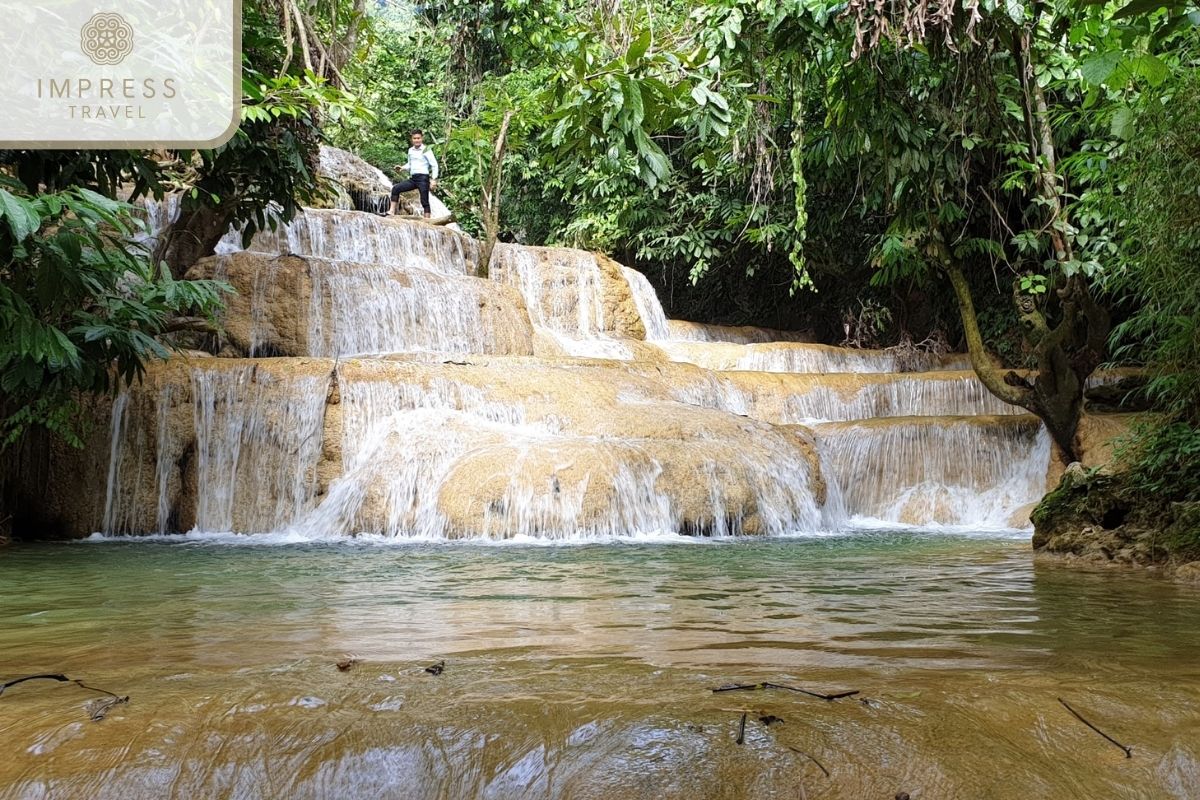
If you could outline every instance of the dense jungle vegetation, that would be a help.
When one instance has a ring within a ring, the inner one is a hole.
[[[6,443],[37,427],[76,439],[78,390],[106,392],[170,349],[172,332],[208,329],[226,286],[181,279],[233,223],[252,235],[276,203],[285,219],[326,192],[315,172],[316,148],[322,141],[352,150],[383,169],[401,160],[410,127],[421,127],[443,161],[442,195],[465,229],[484,238],[600,249],[648,274],[672,317],[810,330],[821,340],[850,346],[969,350],[976,371],[992,393],[1043,418],[1066,461],[1074,460],[1086,380],[1105,363],[1144,367],[1149,377],[1126,398],[1159,412],[1125,448],[1129,491],[1167,499],[1200,500],[1200,161],[1200,9],[1188,2],[1065,0],[913,0],[891,5],[823,0],[512,0],[472,1],[246,0],[242,130],[215,151],[0,151],[0,371]],[[127,201],[181,191],[184,215],[151,251],[126,246],[139,222]]]

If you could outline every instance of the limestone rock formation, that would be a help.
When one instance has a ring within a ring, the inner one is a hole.
[[[322,175],[341,186],[348,192],[387,193],[391,187],[391,183],[384,173],[361,158],[345,150],[333,147],[321,145],[319,155],[319,170]]]
[[[745,344],[787,341],[794,342],[813,342],[815,334],[808,331],[785,331],[754,326],[732,326],[708,324],[679,320],[668,320],[668,339],[679,341],[718,342]]]
[[[320,147],[319,170],[322,176],[328,179],[337,192],[331,204],[331,208],[365,211],[385,211],[392,186],[397,176],[389,176],[360,157],[345,150],[324,145]],[[448,219],[452,217],[450,210],[431,192],[430,199],[432,217],[436,219]],[[409,213],[420,213],[419,197],[417,191],[402,195],[402,204]],[[457,224],[451,228],[457,230]]]
[[[257,234],[243,251],[240,236],[225,239],[217,256],[196,263],[188,276],[225,279],[236,288],[223,317],[228,358],[190,355],[152,366],[144,381],[92,409],[98,424],[85,451],[44,448],[5,474],[8,494],[35,500],[24,526],[45,535],[130,534],[191,531],[282,532],[306,538],[371,534],[402,537],[607,537],[659,533],[780,535],[866,524],[1005,526],[1044,490],[1050,445],[1040,424],[989,395],[959,357],[933,357],[915,365],[886,351],[850,350],[800,342],[794,333],[672,323],[643,275],[602,256],[577,250],[500,244],[492,252],[487,277],[477,276],[480,244],[452,229],[347,210],[307,209],[294,220]],[[326,151],[324,168],[339,184],[367,193],[386,188],[378,171],[345,154]],[[172,216],[166,204],[146,210],[155,219]]]
[[[1074,462],[1065,469],[1056,488],[1044,497],[1031,514],[1034,525],[1033,547],[1040,552],[1096,562],[1179,567],[1200,558],[1200,503],[1176,502],[1164,504],[1129,490],[1119,473]]]
[[[671,360],[691,363],[715,370],[749,370],[775,372],[814,373],[836,372],[841,373],[894,373],[911,371],[908,359],[887,351],[850,349],[798,342],[769,342],[744,345],[724,342],[686,341],[656,342]],[[920,371],[969,369],[969,364],[963,355],[936,356],[931,354],[920,354]]]
[[[533,353],[532,331],[522,298],[514,289],[474,277],[432,271],[419,266],[379,265],[292,255],[280,256],[251,252],[238,252],[202,260],[189,271],[189,278],[220,278],[234,287],[221,321],[226,335],[239,355],[340,356],[369,352],[399,352],[430,349],[439,352],[525,355]]]
[[[446,227],[352,211],[329,209],[306,209],[289,223],[256,234],[246,249],[265,253],[302,255],[367,264],[423,267],[433,271],[451,274],[476,274],[480,244],[470,237]],[[229,246],[225,252],[242,248]]]
[[[602,335],[639,340],[647,336],[632,292],[619,264],[605,257],[566,248],[530,247],[500,243],[494,248],[488,273],[493,279],[518,288],[525,297],[533,323],[569,337],[585,339]]]
[[[695,533],[777,533],[819,525],[826,492],[814,443],[808,432],[677,402],[665,381],[626,372],[621,365],[493,357],[479,364],[445,362],[426,356],[333,361],[326,359],[175,359],[150,369],[146,381],[112,403],[110,439],[57,464],[45,483],[47,524],[61,535],[200,530],[268,531],[295,526],[319,534],[544,536],[611,535],[653,530]],[[104,496],[75,491],[79,474],[110,489]]]

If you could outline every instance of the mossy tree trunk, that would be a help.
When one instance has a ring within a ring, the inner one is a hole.
[[[1109,313],[1093,301],[1084,282],[1077,278],[1067,279],[1058,292],[1063,309],[1061,321],[1051,330],[1043,317],[1026,296],[1018,296],[1018,306],[1027,339],[1033,349],[1037,366],[1031,375],[1004,369],[991,355],[983,341],[966,277],[960,264],[947,258],[942,266],[954,289],[973,368],[980,380],[991,393],[1003,401],[1026,409],[1042,420],[1057,446],[1064,464],[1079,460],[1079,449],[1076,437],[1087,379],[1102,360],[1109,326]]]
[[[1038,203],[1046,209],[1045,229],[1057,270],[1051,287],[1058,306],[1058,323],[1051,328],[1034,296],[1014,290],[1013,296],[1025,340],[1033,351],[1037,368],[1029,375],[1001,368],[983,343],[963,266],[954,259],[943,244],[938,247],[941,266],[953,285],[974,371],[990,392],[1005,402],[1025,408],[1043,420],[1065,463],[1078,460],[1079,449],[1076,437],[1088,377],[1103,360],[1110,323],[1108,311],[1096,303],[1074,257],[1070,223],[1062,199],[1052,126],[1045,96],[1034,75],[1032,31],[1026,27],[1014,33],[1011,43],[1021,94],[1026,140],[1031,162],[1038,167],[1035,189]]]

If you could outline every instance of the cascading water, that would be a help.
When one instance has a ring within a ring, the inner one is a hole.
[[[605,328],[604,306],[601,302],[600,272],[595,255],[578,251],[559,251],[503,245],[497,245],[493,257],[493,275],[518,288],[524,298],[533,324],[569,340],[587,340],[596,338]]]
[[[520,291],[535,329],[555,342],[558,349],[569,356],[623,360],[635,357],[628,343],[622,340],[623,326],[635,322],[640,328],[643,324],[634,287],[612,262],[603,263],[595,254],[562,248],[523,247],[518,245],[498,244],[493,252],[489,272],[493,279],[515,287]],[[619,319],[626,298],[625,319]]]
[[[743,345],[726,343],[669,341],[656,343],[670,360],[693,364],[715,370],[755,371],[789,373],[896,373],[910,371],[962,370],[970,368],[967,356],[959,354],[941,356],[919,353],[910,355],[881,351],[859,350],[796,342],[774,342]]]
[[[478,244],[471,239],[455,232],[424,224],[402,224],[367,213],[350,213],[333,210],[307,209],[290,222],[255,234],[247,250],[275,254],[292,254],[365,264],[421,268],[432,272],[461,275],[475,273],[478,262]]]
[[[454,231],[354,212],[309,210],[288,225],[255,237],[245,257],[230,255],[210,266],[247,286],[250,353],[278,352],[280,330],[298,330],[297,355],[355,358],[338,363],[300,358],[202,362],[119,397],[114,405],[103,530],[112,534],[174,530],[296,531],[306,536],[377,534],[405,538],[593,538],[661,532],[778,535],[874,524],[1001,526],[1020,523],[1012,514],[1042,494],[1049,455],[1048,438],[1038,423],[992,397],[955,356],[914,360],[883,351],[855,351],[787,340],[790,333],[669,322],[646,277],[591,253],[498,244],[486,279],[474,277],[478,244]],[[531,349],[531,327],[554,344],[551,357],[522,359]],[[275,259],[254,253],[302,255],[303,259]]]
[[[194,369],[192,375],[197,461],[196,529],[211,531],[270,531],[289,524],[307,510],[316,492],[316,469],[321,450],[327,379],[310,376],[279,378],[251,367],[232,370]]]
[[[120,395],[114,403],[103,533],[169,532],[184,519],[195,530],[261,532],[282,528],[310,508],[316,492],[316,468],[320,457],[328,380],[325,376],[274,374],[248,360],[221,368],[195,367],[180,375],[189,379]],[[193,470],[187,479],[180,478],[184,468]]]
[[[1014,511],[1042,494],[1046,481],[1046,467],[1050,454],[1050,439],[1041,424],[1033,417],[1010,417],[1002,419],[918,417],[822,424],[815,427],[827,480],[838,483],[847,515],[892,523],[958,525],[995,528],[1010,527]]]
[[[448,353],[478,353],[507,352],[529,327],[518,305],[489,305],[488,285],[483,281],[410,267],[401,272],[394,267],[311,260],[312,293],[308,321],[308,351],[313,356],[344,356],[357,354],[432,351]]]
[[[973,373],[964,375],[947,372],[850,375],[817,375],[808,388],[783,395],[785,401],[772,416],[774,420],[783,423],[860,420],[884,417],[986,415],[1024,414],[1024,409],[1005,404],[989,392]],[[761,413],[772,413],[764,408]]]
[[[734,326],[716,325],[669,319],[667,323],[667,339],[678,341],[707,342],[745,344],[781,341],[809,341],[809,333],[786,331],[750,326]]]
[[[343,432],[342,451],[344,470],[318,508],[300,524],[308,533],[373,531],[400,537],[599,538],[640,533],[685,531],[725,535],[746,531],[776,534],[819,526],[822,513],[812,488],[813,475],[800,443],[763,425],[758,436],[740,441],[707,440],[697,435],[685,448],[656,429],[615,437],[606,433],[604,414],[573,420],[555,413],[565,402],[557,396],[499,399],[470,380],[490,384],[493,374],[422,380],[430,368],[397,367],[385,381],[386,367],[364,368],[351,363],[339,378]],[[647,415],[674,415],[674,425],[703,429],[710,426],[702,412],[642,399],[626,401],[629,408],[648,404]]]
[[[669,324],[661,304],[653,288],[647,278],[640,272],[628,267],[622,267],[622,273],[627,281],[644,327],[647,340],[662,340],[670,338]]]

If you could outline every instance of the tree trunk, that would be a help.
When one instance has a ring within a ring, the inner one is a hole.
[[[1066,464],[1079,459],[1077,436],[1087,378],[1103,360],[1110,321],[1108,312],[1095,303],[1083,278],[1075,272],[1073,245],[1061,195],[1053,133],[1045,97],[1034,76],[1031,30],[1023,29],[1013,34],[1012,49],[1020,84],[1027,142],[1031,159],[1039,170],[1036,191],[1047,209],[1046,225],[1054,258],[1063,276],[1056,286],[1055,295],[1061,306],[1062,319],[1051,329],[1033,297],[1014,291],[1014,300],[1026,340],[1034,350],[1037,371],[1028,376],[998,366],[983,344],[965,275],[960,265],[941,247],[942,264],[954,288],[974,370],[987,389],[1002,401],[1027,409],[1042,420],[1058,448],[1060,457]]]
[[[498,240],[501,193],[503,188],[503,163],[510,123],[515,112],[510,110],[505,113],[497,136],[482,193],[482,219],[484,227],[484,240],[481,244],[478,274],[483,277],[488,277],[491,255]]]
[[[1027,338],[1032,343],[1037,362],[1036,372],[1030,376],[1000,367],[987,350],[982,339],[968,284],[960,264],[946,258],[943,267],[954,288],[973,369],[986,388],[1001,401],[1027,409],[1041,419],[1057,446],[1061,460],[1066,464],[1079,460],[1080,451],[1077,436],[1087,379],[1103,358],[1109,323],[1108,312],[1094,303],[1081,279],[1073,277],[1059,293],[1065,297],[1063,319],[1053,330],[1049,330],[1037,309],[1021,308]]]
[[[154,253],[154,263],[166,262],[174,279],[181,279],[190,267],[200,259],[213,254],[216,246],[230,228],[230,214],[205,206],[183,209],[178,220],[165,230]]]

